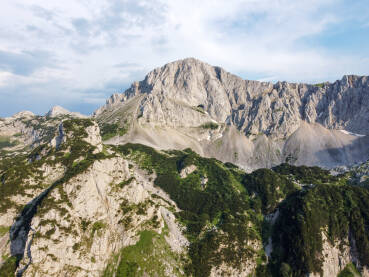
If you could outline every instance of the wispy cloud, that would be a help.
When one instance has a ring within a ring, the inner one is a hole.
[[[37,70],[47,67],[51,67],[55,66],[55,61],[52,60],[51,56],[48,52],[44,51],[23,51],[19,53],[14,52],[0,51],[0,69],[6,72],[10,72],[17,75],[21,75],[28,76]]]
[[[0,12],[2,23],[0,27],[0,117],[26,108],[38,112],[46,111],[51,105],[59,104],[89,113],[100,104],[113,92],[122,90],[135,80],[141,80],[149,70],[171,61],[191,56],[222,67],[245,78],[274,81],[279,80],[315,82],[338,79],[345,73],[369,74],[367,58],[369,54],[369,37],[366,25],[369,20],[369,8],[364,0],[353,1],[343,0],[275,0],[205,0],[201,1],[189,0],[86,0],[76,1],[14,0],[3,3]],[[348,48],[356,50],[350,52]]]

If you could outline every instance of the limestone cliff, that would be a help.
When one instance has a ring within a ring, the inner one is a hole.
[[[245,168],[270,167],[291,158],[295,164],[318,165],[330,167],[362,161],[369,157],[368,147],[363,146],[368,143],[369,125],[369,81],[367,76],[345,76],[339,81],[314,85],[282,82],[273,83],[244,80],[218,67],[214,67],[195,59],[191,58],[170,63],[149,73],[143,81],[134,83],[124,94],[115,94],[107,101],[106,105],[97,110],[94,114],[98,121],[104,123],[118,123],[130,130],[127,134],[108,141],[115,144],[136,141],[162,149],[191,147],[203,155],[235,163]],[[310,153],[307,157],[302,149]]]

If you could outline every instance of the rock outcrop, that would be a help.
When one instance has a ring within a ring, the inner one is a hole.
[[[369,271],[368,267],[361,267],[359,261],[356,247],[354,242],[352,242],[352,246],[351,248],[348,238],[344,241],[336,241],[334,245],[330,242],[324,232],[322,232],[323,244],[322,255],[323,259],[323,263],[322,270],[323,276],[339,276],[339,273],[345,269],[345,267],[351,263],[355,264],[361,270],[361,274],[357,276],[369,277]],[[309,274],[309,277],[317,277],[322,276],[318,273],[314,274]]]
[[[12,155],[22,153],[27,153],[42,143],[50,142],[59,125],[63,120],[73,118],[88,118],[85,116],[76,112],[71,112],[59,106],[55,106],[44,116],[36,115],[28,111],[22,111],[10,117],[4,118],[0,118],[0,152],[4,151],[4,155],[0,155],[0,159],[6,155]],[[53,144],[57,143],[55,140]]]

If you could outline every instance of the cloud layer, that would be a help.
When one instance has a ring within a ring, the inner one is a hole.
[[[2,2],[0,32],[0,116],[7,116],[20,110],[28,109],[38,113],[44,113],[53,105],[59,104],[71,109],[89,113],[102,104],[111,93],[124,90],[135,80],[141,80],[149,70],[171,61],[191,56],[222,67],[247,79],[280,80],[307,82],[333,81],[345,74],[369,75],[369,9],[366,1],[314,0],[229,0],[225,1],[209,0],[196,1],[192,0],[66,0],[62,1],[44,0],[15,0]]]

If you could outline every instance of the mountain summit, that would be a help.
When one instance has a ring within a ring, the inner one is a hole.
[[[86,117],[86,116],[81,114],[77,112],[71,112],[68,110],[60,106],[54,106],[47,112],[45,116],[50,117],[56,117],[64,115],[70,115],[76,117]]]
[[[127,99],[138,94],[148,94],[150,97],[172,99],[190,106],[201,106],[215,120],[222,122],[228,121],[245,133],[263,133],[279,137],[291,134],[297,128],[293,121],[303,120],[310,123],[318,123],[330,129],[345,129],[351,132],[369,134],[369,127],[366,123],[369,116],[366,103],[369,99],[368,92],[369,81],[367,76],[348,75],[333,83],[325,83],[313,85],[307,84],[280,82],[274,83],[244,80],[237,76],[230,73],[219,67],[215,67],[193,58],[189,58],[167,64],[150,72],[143,81],[135,82],[127,91],[120,95],[113,95],[107,103],[107,106]],[[170,114],[164,118],[167,123],[177,121],[176,125],[181,126],[186,125],[188,118],[184,118],[179,122]],[[97,114],[106,107],[98,109]]]
[[[200,154],[235,163],[247,168],[270,167],[288,159],[296,164],[319,165],[328,167],[353,163],[364,160],[369,156],[368,150],[364,145],[368,142],[369,126],[368,122],[369,80],[367,76],[348,75],[333,83],[311,84],[280,82],[274,83],[245,80],[222,69],[192,58],[188,58],[167,64],[148,73],[144,80],[134,83],[125,93],[112,95],[104,106],[95,111],[94,116],[98,121],[107,124],[117,124],[127,129],[126,135],[111,139],[111,143],[119,144],[129,141],[136,141],[161,149],[190,147]],[[365,135],[359,137],[353,134]]]

